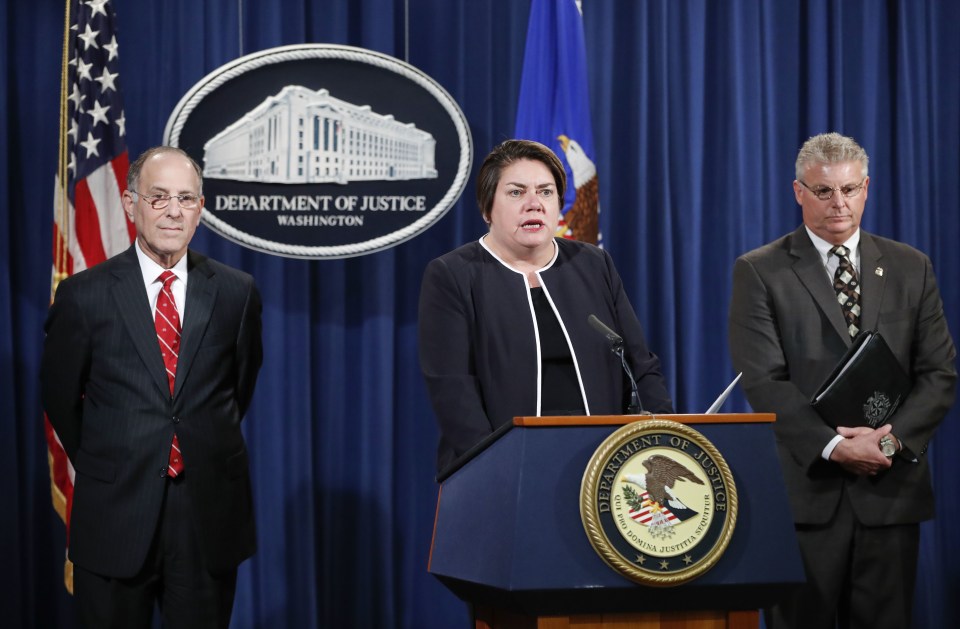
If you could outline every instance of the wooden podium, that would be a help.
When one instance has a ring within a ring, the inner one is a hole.
[[[476,629],[552,629],[757,628],[760,608],[768,606],[805,579],[776,452],[771,414],[716,414],[712,415],[659,415],[655,417],[691,425],[716,447],[729,465],[738,492],[739,512],[732,539],[717,563],[697,579],[675,587],[650,587],[637,584],[609,567],[592,547],[581,522],[579,498],[583,474],[595,450],[614,430],[629,422],[652,418],[643,416],[518,417],[465,456],[442,476],[428,570],[464,601],[472,605]]]

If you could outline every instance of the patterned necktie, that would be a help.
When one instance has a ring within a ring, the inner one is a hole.
[[[155,327],[166,371],[171,397],[174,390],[178,356],[180,349],[181,327],[179,316],[175,304],[171,286],[177,275],[166,269],[157,279],[163,283],[157,301],[155,317]],[[175,433],[172,441],[167,472],[168,476],[175,477],[181,473],[184,467],[180,451],[178,437]]]
[[[833,285],[844,317],[848,325],[848,332],[852,338],[856,337],[860,329],[860,315],[861,309],[860,302],[861,288],[857,273],[849,258],[849,250],[840,244],[831,248],[830,252],[838,257],[839,264],[835,273]]]

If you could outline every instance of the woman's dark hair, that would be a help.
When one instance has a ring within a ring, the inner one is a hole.
[[[477,178],[477,199],[480,212],[485,221],[489,223],[497,187],[503,170],[515,162],[521,160],[532,160],[541,162],[548,168],[553,176],[559,198],[562,205],[566,187],[566,174],[563,164],[552,150],[546,146],[535,141],[512,139],[503,142],[497,146],[488,154],[480,168]]]

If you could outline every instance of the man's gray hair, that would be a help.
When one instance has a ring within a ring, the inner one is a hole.
[[[853,138],[841,135],[835,132],[830,132],[811,137],[802,146],[798,154],[795,167],[797,181],[802,181],[804,173],[809,166],[817,164],[832,164],[855,161],[859,161],[861,165],[861,177],[865,178],[868,174],[868,165],[869,159],[866,152]]]
[[[127,189],[131,191],[137,191],[139,184],[139,177],[144,163],[152,156],[163,153],[176,153],[186,158],[194,169],[198,177],[199,185],[198,195],[202,195],[203,177],[202,170],[197,162],[188,154],[183,150],[178,147],[161,145],[152,147],[140,154],[130,166],[127,175]]]

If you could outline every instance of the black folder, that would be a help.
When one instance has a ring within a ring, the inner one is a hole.
[[[913,388],[912,382],[879,332],[866,331],[860,334],[830,375],[820,387],[811,401],[813,407],[827,423],[833,426],[865,426],[875,428],[888,422]]]

